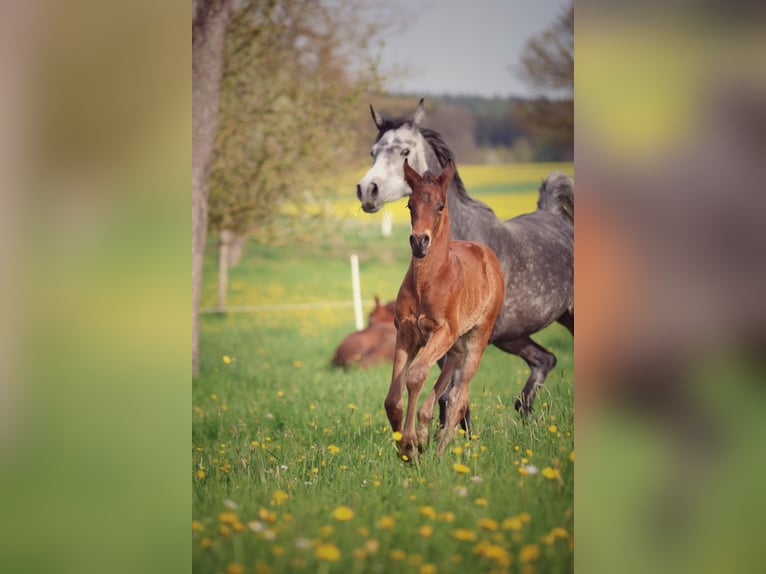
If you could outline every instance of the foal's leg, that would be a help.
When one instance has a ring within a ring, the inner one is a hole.
[[[548,374],[556,365],[556,360],[555,356],[536,343],[530,337],[526,336],[509,341],[494,341],[496,346],[505,351],[521,357],[526,361],[531,371],[530,375],[522,391],[521,397],[515,403],[516,410],[528,415],[531,411],[538,387],[543,384]]]
[[[393,431],[402,431],[403,409],[403,391],[406,369],[411,357],[415,354],[414,343],[411,336],[401,330],[397,334],[391,383],[384,404],[387,416]]]
[[[461,367],[462,375],[447,393],[446,417],[445,424],[441,431],[441,437],[437,454],[442,455],[448,442],[453,438],[457,424],[464,419],[469,406],[469,384],[479,368],[480,362],[487,344],[488,335],[477,329],[475,329],[463,336],[463,343],[465,351],[465,357]]]
[[[415,416],[417,408],[417,400],[430,369],[439,357],[445,354],[453,344],[453,336],[449,329],[446,325],[442,325],[433,331],[425,347],[420,350],[406,371],[405,382],[408,393],[408,400],[403,433],[403,437],[399,444],[400,453],[412,457],[416,452],[418,446],[415,425]]]
[[[418,412],[418,418],[419,422],[418,431],[418,440],[420,445],[423,446],[429,442],[429,426],[432,419],[435,406],[436,398],[446,396],[445,390],[458,372],[464,361],[466,352],[465,347],[462,341],[459,339],[444,357],[442,369],[440,374],[432,390],[426,398]],[[440,417],[444,413],[440,411]]]
[[[449,391],[456,385],[462,375],[462,367],[458,367],[457,371],[453,374],[448,387],[445,392],[441,394],[438,401],[440,410],[440,416],[439,418],[441,427],[444,428],[446,421],[446,410]],[[470,418],[470,407],[468,407],[463,418],[460,421],[461,428],[470,436],[472,430],[472,426]],[[439,360],[443,363],[443,360]]]

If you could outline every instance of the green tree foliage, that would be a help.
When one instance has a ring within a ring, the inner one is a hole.
[[[533,133],[536,139],[555,156],[563,150],[565,159],[573,158],[574,133],[574,8],[572,3],[569,8],[558,17],[551,27],[529,41],[521,58],[522,76],[532,86],[545,95],[525,103],[520,110],[525,123]]]
[[[331,3],[312,0],[245,0],[235,12],[227,34],[218,131],[211,177],[210,206],[210,227],[217,230],[227,229],[243,235],[259,229],[265,239],[269,239],[268,229],[287,202],[301,206],[314,205],[329,189],[325,176],[349,167],[349,158],[357,157],[359,141],[349,135],[352,119],[364,105],[360,96],[377,87],[378,71],[369,44],[374,35],[372,26],[364,22],[362,6],[357,0],[338,0]]]

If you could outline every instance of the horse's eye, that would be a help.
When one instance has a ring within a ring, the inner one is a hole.
[[[437,209],[440,214],[443,212],[445,206],[443,205],[445,204],[440,204]]]
[[[375,158],[375,151],[373,150],[370,151],[370,156],[373,158]]]
[[[401,151],[401,155],[404,157],[406,157],[409,155],[410,151],[410,150],[405,148]]]
[[[409,211],[411,209],[411,205],[409,201],[408,201],[406,205],[406,207]]]

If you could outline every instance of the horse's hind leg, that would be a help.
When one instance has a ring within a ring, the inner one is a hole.
[[[573,310],[569,310],[556,320],[559,323],[568,329],[571,334],[574,335],[574,314]]]
[[[440,425],[443,429],[446,423],[446,410],[448,398],[448,394],[462,376],[462,363],[453,375],[445,392],[441,394],[438,400],[439,406],[439,417]],[[461,427],[467,434],[470,438],[472,427],[470,416],[470,407],[468,407],[463,418],[461,419],[460,423]],[[440,368],[443,368],[445,357],[442,357],[438,362]]]
[[[495,341],[494,343],[498,348],[523,358],[527,363],[531,371],[530,375],[522,391],[521,397],[515,403],[516,410],[523,411],[526,415],[531,411],[538,387],[543,384],[548,374],[556,365],[556,357],[528,337],[523,337],[509,341]]]

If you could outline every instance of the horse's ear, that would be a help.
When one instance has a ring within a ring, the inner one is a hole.
[[[405,157],[404,166],[404,176],[405,180],[410,187],[414,189],[418,182],[420,182],[422,178],[420,174],[410,166],[407,159]]]
[[[370,105],[370,109],[373,120],[377,128],[380,129],[383,122],[383,120],[382,116],[375,111],[371,103]]]
[[[454,176],[455,172],[455,168],[452,159],[449,159],[445,165],[442,171],[438,177],[438,181],[441,187],[448,188]]]
[[[380,302],[379,297],[376,293],[374,296],[375,306],[376,311],[379,307],[380,309]]]
[[[421,98],[418,104],[418,106],[413,116],[412,123],[416,126],[420,126],[425,117],[424,98]]]

